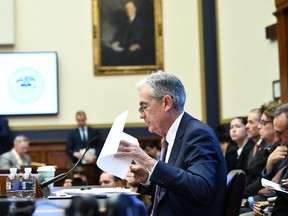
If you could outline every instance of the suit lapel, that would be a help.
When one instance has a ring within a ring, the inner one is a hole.
[[[181,148],[182,137],[184,133],[185,129],[186,126],[189,121],[190,117],[185,112],[183,116],[179,125],[179,127],[176,133],[176,135],[172,149],[170,155],[168,162],[168,164],[170,164],[174,165],[179,152],[180,146]]]

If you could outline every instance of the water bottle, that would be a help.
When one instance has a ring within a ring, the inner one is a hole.
[[[6,179],[6,196],[9,198],[18,198],[22,197],[21,191],[22,187],[21,179],[17,174],[17,168],[10,168],[10,173]]]
[[[22,178],[22,197],[25,198],[33,199],[35,198],[36,190],[36,180],[35,176],[31,174],[32,169],[30,168],[25,168],[24,170],[25,172]]]

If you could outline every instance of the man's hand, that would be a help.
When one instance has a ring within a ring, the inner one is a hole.
[[[138,44],[132,44],[131,46],[130,44],[129,50],[130,52],[134,52],[141,49],[140,45]]]
[[[78,152],[74,152],[73,155],[75,157],[78,159],[79,159],[84,155],[82,153]]]
[[[147,180],[149,176],[149,172],[145,169],[138,165],[133,165],[133,163],[130,167],[126,176],[126,179],[128,183],[145,183]]]
[[[266,165],[266,172],[269,173],[272,169],[274,164],[281,160],[282,160],[286,157],[288,148],[285,146],[279,146],[269,155]]]
[[[116,158],[129,158],[133,159],[136,163],[142,167],[142,168],[147,169],[151,171],[155,164],[158,161],[148,155],[138,144],[134,143],[127,142],[125,141],[121,141],[119,145],[118,151],[115,155]]]

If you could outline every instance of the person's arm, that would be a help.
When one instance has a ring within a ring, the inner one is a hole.
[[[182,137],[180,146],[185,146],[185,150],[182,150],[183,157],[179,157],[175,162],[179,167],[159,161],[155,167],[150,179],[150,181],[184,198],[203,205],[208,203],[213,199],[215,190],[224,191],[226,183],[227,172],[226,171],[225,160],[222,154],[216,150],[218,142],[212,138],[211,134],[203,128],[204,129],[194,129],[193,132],[186,137]],[[223,184],[225,179],[225,185]]]
[[[5,170],[10,170],[8,169],[12,168],[13,165],[10,159],[10,156],[5,154],[1,156],[0,159],[0,169]]]

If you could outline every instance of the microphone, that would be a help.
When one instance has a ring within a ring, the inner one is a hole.
[[[62,173],[51,179],[46,181],[44,181],[41,183],[39,183],[39,184],[41,188],[42,189],[46,187],[51,184],[61,180],[67,176],[71,173],[73,172],[85,155],[86,153],[90,148],[91,147],[96,145],[99,140],[99,138],[100,137],[96,136],[89,140],[86,148],[82,156],[75,164],[70,170],[64,173]]]

